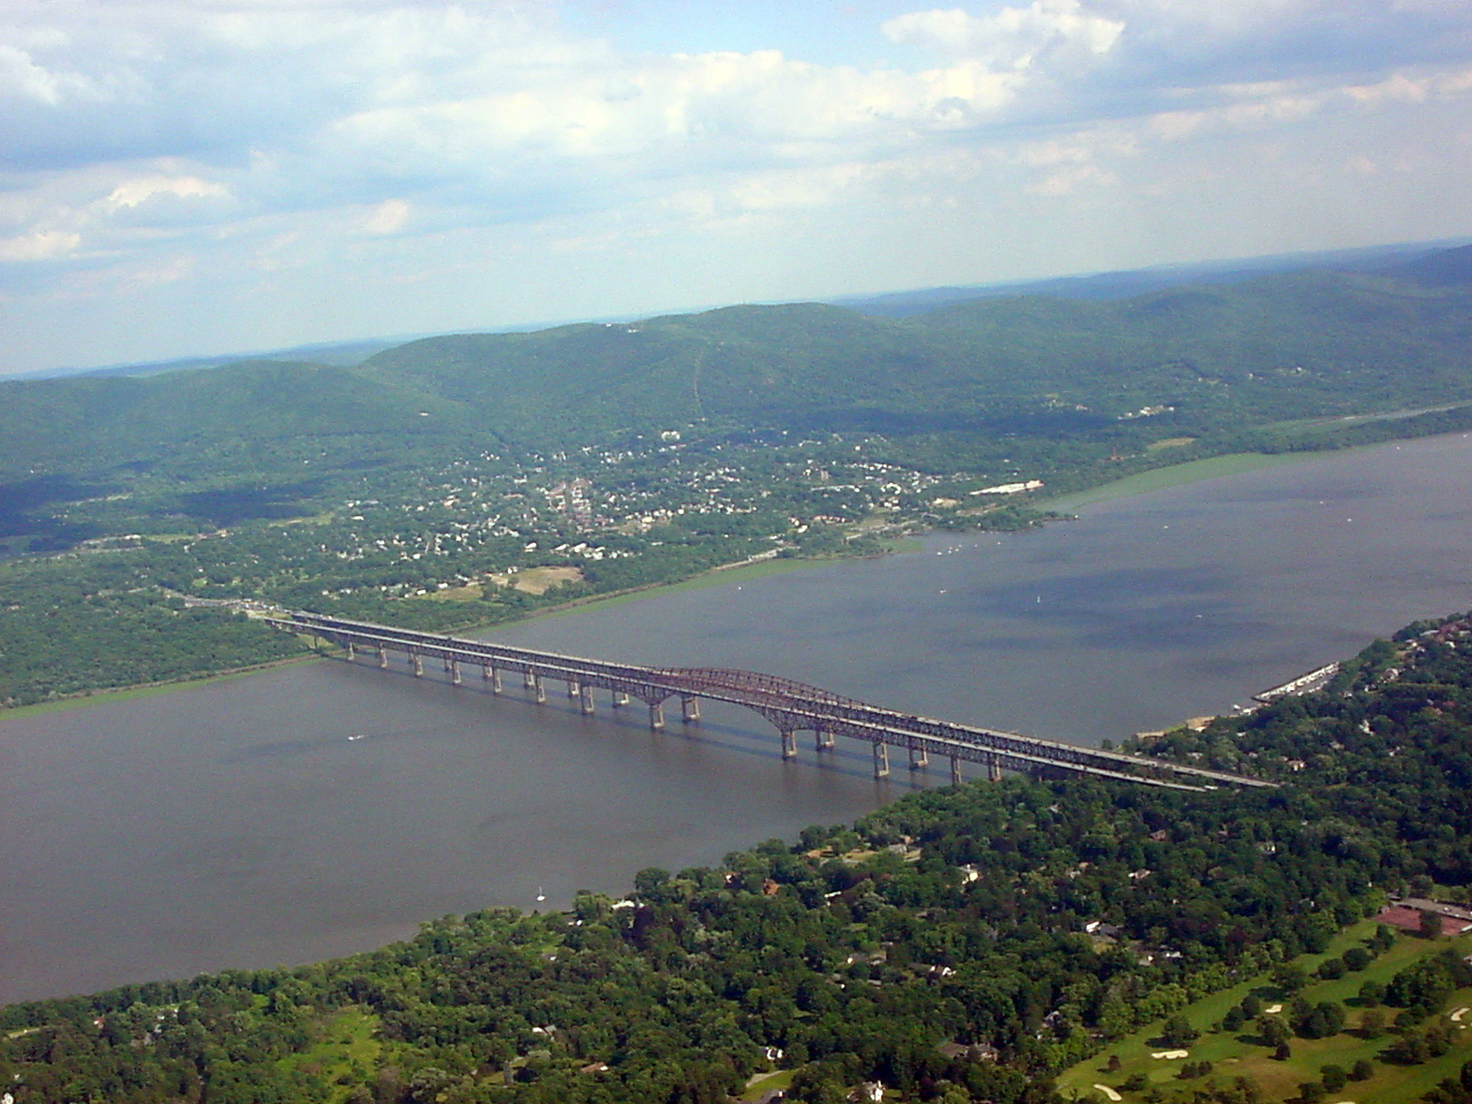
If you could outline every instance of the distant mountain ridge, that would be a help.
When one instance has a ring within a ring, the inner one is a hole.
[[[1241,259],[1155,266],[1141,269],[988,284],[928,288],[824,300],[828,304],[880,317],[902,317],[928,312],[950,304],[982,298],[1004,298],[1033,295],[1090,300],[1126,298],[1188,284],[1237,282],[1270,274],[1316,268],[1346,271],[1375,271],[1418,261],[1444,251],[1454,242],[1402,244]],[[120,364],[106,367],[40,370],[13,375],[10,380],[58,379],[79,376],[147,376],[223,366],[248,360],[305,361],[353,368],[375,354],[433,335],[413,335],[306,344],[282,349]],[[632,324],[640,318],[619,316],[576,323],[547,323],[500,327],[491,332],[502,334],[538,332],[578,324]],[[698,309],[685,314],[706,313]]]
[[[1273,274],[1226,284],[1187,283],[1123,299],[1072,299],[1039,295],[980,298],[905,317],[879,317],[828,304],[729,307],[627,323],[578,324],[527,333],[448,335],[399,344],[351,366],[255,359],[217,368],[137,378],[100,376],[0,382],[0,470],[25,472],[37,465],[75,471],[178,455],[179,448],[263,450],[266,442],[320,438],[388,450],[405,439],[450,437],[496,441],[518,449],[564,449],[693,427],[709,432],[862,432],[895,435],[971,433],[1067,436],[1149,416],[1164,434],[1198,436],[1225,425],[1376,411],[1472,398],[1472,247],[1459,247],[1388,265],[1380,272],[1313,270]]]

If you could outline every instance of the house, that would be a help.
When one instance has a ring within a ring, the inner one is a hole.
[[[948,1059],[954,1061],[959,1059],[977,1062],[989,1061],[993,1062],[997,1060],[998,1054],[997,1050],[988,1044],[974,1044],[968,1045],[955,1042],[947,1042],[937,1046],[937,1051]]]

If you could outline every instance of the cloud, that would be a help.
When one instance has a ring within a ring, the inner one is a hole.
[[[573,244],[584,258],[718,237],[728,249],[745,234],[773,234],[778,246],[813,255],[802,236],[821,226],[889,227],[927,212],[966,233],[968,212],[1005,210],[1018,219],[1080,203],[1182,192],[1169,159],[1192,159],[1191,179],[1229,179],[1246,143],[1295,141],[1340,126],[1330,171],[1365,180],[1351,165],[1391,163],[1371,150],[1352,149],[1356,119],[1398,120],[1403,149],[1394,162],[1427,167],[1467,149],[1462,115],[1472,94],[1472,4],[1419,0],[1035,0],[904,11],[872,24],[870,53],[838,60],[796,48],[653,50],[590,34],[574,0],[11,0],[0,8],[0,245],[11,288],[42,295],[49,276],[15,276],[20,268],[116,273],[97,282],[121,295],[145,287],[277,286],[283,272],[313,272],[328,287],[354,262],[385,280],[429,284],[480,242],[523,257]],[[618,7],[598,9],[612,26]]]
[[[375,236],[385,236],[398,233],[405,225],[412,210],[409,204],[399,199],[390,199],[377,206],[363,224],[363,232]]]
[[[23,262],[49,260],[68,254],[80,245],[81,239],[79,235],[55,230],[38,230],[13,238],[0,240],[0,262]]]
[[[980,60],[992,69],[1018,71],[1049,64],[1076,65],[1111,52],[1126,25],[1122,20],[1086,10],[1079,0],[1037,0],[1026,8],[1006,7],[988,16],[974,16],[961,9],[920,11],[886,20],[881,29],[894,42],[930,48],[945,55]]]

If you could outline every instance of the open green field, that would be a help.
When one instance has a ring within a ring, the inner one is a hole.
[[[748,1083],[745,1091],[740,1099],[744,1101],[755,1101],[768,1091],[777,1090],[786,1091],[790,1086],[795,1070],[780,1070],[769,1074],[754,1076]]]
[[[378,1018],[356,1008],[350,1008],[337,1014],[320,1026],[320,1038],[308,1049],[281,1061],[282,1070],[309,1072],[320,1076],[331,1085],[327,1104],[345,1104],[352,1092],[351,1085],[360,1084],[367,1073],[376,1067],[381,1045],[373,1034],[378,1024]]]
[[[1109,1086],[1125,1104],[1155,1099],[1186,1102],[1207,1078],[1180,1079],[1179,1074],[1186,1063],[1212,1062],[1211,1078],[1226,1086],[1238,1077],[1249,1077],[1259,1085],[1263,1102],[1296,1100],[1300,1084],[1318,1080],[1322,1066],[1333,1063],[1347,1070],[1362,1057],[1374,1063],[1374,1076],[1323,1097],[1328,1104],[1406,1104],[1417,1099],[1444,1078],[1456,1077],[1463,1063],[1472,1060],[1472,1030],[1456,1031],[1447,1054],[1419,1065],[1391,1065],[1378,1056],[1398,1037],[1392,1031],[1373,1039],[1362,1038],[1357,1029],[1366,1010],[1355,997],[1365,981],[1385,983],[1416,959],[1452,947],[1462,954],[1472,953],[1472,935],[1432,942],[1400,934],[1394,946],[1363,970],[1332,981],[1312,980],[1300,994],[1312,1004],[1332,1000],[1346,1005],[1346,1030],[1326,1039],[1291,1039],[1291,1057],[1279,1062],[1256,1038],[1250,1025],[1232,1033],[1217,1029],[1228,1010],[1253,992],[1268,1006],[1287,1003],[1264,974],[1188,1006],[1181,1013],[1201,1033],[1184,1058],[1152,1058],[1165,1049],[1159,1039],[1164,1021],[1156,1021],[1061,1074],[1056,1083],[1066,1099],[1102,1101],[1110,1098],[1096,1086]],[[1320,963],[1364,942],[1376,930],[1373,921],[1365,921],[1338,935],[1324,954],[1300,956],[1296,961],[1312,974]],[[1472,988],[1453,993],[1441,1016],[1472,1005]],[[1119,1086],[1136,1073],[1147,1078],[1146,1090],[1123,1092]],[[1106,1065],[1114,1054],[1120,1058],[1120,1068],[1109,1072]],[[1398,1010],[1377,1006],[1389,1023]]]

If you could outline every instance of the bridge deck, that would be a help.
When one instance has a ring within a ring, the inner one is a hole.
[[[771,675],[719,668],[660,668],[608,662],[554,652],[522,648],[309,613],[295,612],[267,619],[276,627],[333,641],[481,665],[567,682],[569,686],[602,688],[639,698],[654,709],[669,697],[702,698],[741,705],[762,714],[782,732],[786,749],[793,731],[806,730],[868,741],[876,746],[907,747],[913,755],[935,754],[1018,769],[1051,768],[1175,789],[1199,790],[1218,785],[1273,787],[1273,783],[1219,771],[898,712]]]

